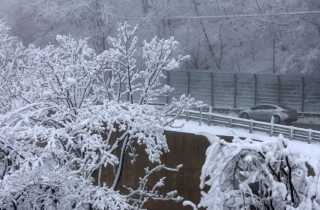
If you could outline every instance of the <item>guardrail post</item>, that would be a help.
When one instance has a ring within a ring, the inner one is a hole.
[[[233,118],[229,118],[229,126],[231,129],[233,122]]]
[[[292,140],[293,138],[293,126],[290,126],[289,139]]]
[[[253,133],[253,122],[251,118],[250,121],[249,133]]]
[[[273,135],[274,125],[272,124],[271,123],[269,133],[270,137]]]
[[[199,124],[201,127],[202,119],[202,108],[200,108],[200,113],[199,120]]]
[[[189,111],[185,111],[186,113],[186,120],[188,123],[189,119]]]
[[[211,118],[212,108],[210,105],[209,109],[208,122],[207,124],[210,126],[211,122]]]
[[[309,129],[308,134],[308,144],[310,144],[312,139],[312,131],[313,130]]]

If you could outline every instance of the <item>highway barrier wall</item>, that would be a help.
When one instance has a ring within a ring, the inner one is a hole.
[[[161,82],[169,85],[176,90],[168,97],[160,97],[157,103],[161,104],[170,102],[172,96],[178,98],[183,94],[189,94],[197,100],[199,100],[214,108],[248,108],[260,103],[282,104],[286,105],[300,112],[316,113],[320,113],[320,76],[306,75],[305,76],[284,74],[260,74],[238,73],[226,73],[210,71],[194,70],[180,70],[178,71],[170,71],[166,72],[166,78],[163,78]],[[134,94],[134,99],[138,100],[139,96]],[[125,90],[126,85],[122,85],[122,90]]]

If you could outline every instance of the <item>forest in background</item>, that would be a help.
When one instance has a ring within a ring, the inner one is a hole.
[[[18,37],[26,45],[33,44],[40,47],[46,46],[49,42],[55,44],[56,34],[67,35],[80,39],[88,36],[90,44],[97,52],[101,52],[110,47],[107,37],[117,35],[118,23],[127,21],[132,25],[138,24],[139,29],[138,36],[145,37],[147,41],[156,36],[162,39],[174,36],[181,44],[181,54],[190,54],[191,58],[182,69],[196,69],[229,72],[276,73],[301,74],[319,74],[320,60],[320,14],[313,11],[320,11],[320,1],[314,0],[245,0],[241,1],[233,0],[55,0],[0,0],[0,16],[11,28],[12,35]]]
[[[270,45],[266,40],[272,40],[272,72],[308,73],[317,71],[317,35],[314,29],[316,10],[301,13],[303,7],[299,4],[301,10],[290,10],[296,2],[273,4],[260,1],[244,2],[240,5],[230,2],[221,2],[214,17],[205,11],[215,8],[216,4],[192,1],[185,4],[170,5],[170,0],[154,6],[157,2],[147,1],[122,1],[82,0],[57,1],[38,0],[24,1],[14,0],[10,1],[0,0],[1,9],[0,32],[0,209],[14,210],[26,209],[129,210],[144,209],[144,205],[148,200],[177,201],[197,209],[196,205],[210,210],[223,209],[283,209],[292,210],[305,209],[320,210],[319,185],[319,164],[313,168],[314,174],[308,174],[307,162],[318,158],[305,145],[289,147],[289,140],[280,135],[276,138],[259,142],[248,138],[242,141],[230,127],[226,135],[234,135],[233,142],[227,142],[215,136],[221,128],[206,136],[210,143],[200,176],[201,199],[199,205],[183,199],[176,190],[163,194],[157,189],[164,185],[165,177],[158,178],[156,183],[149,183],[149,177],[160,170],[178,172],[184,165],[180,164],[172,167],[162,164],[160,157],[170,151],[164,130],[170,127],[179,129],[185,124],[173,125],[174,121],[187,110],[196,110],[206,107],[204,103],[184,94],[161,106],[153,105],[162,97],[167,97],[175,89],[170,86],[166,72],[177,70],[187,61],[184,68],[195,69],[209,69],[217,71],[258,71],[254,65],[267,69],[270,64]],[[145,165],[144,174],[136,180],[136,186],[121,186],[121,177],[125,180],[125,160],[135,165],[141,157],[139,151],[145,151],[150,163]],[[232,45],[237,42],[252,43],[250,41],[261,41],[249,50],[241,45]],[[234,84],[233,89],[234,103],[236,108],[236,91],[246,93]],[[109,183],[104,183],[102,176],[104,171],[110,171]],[[277,77],[278,91],[283,82],[279,75],[267,75],[263,77]],[[305,22],[301,22],[297,15],[306,15]],[[250,8],[255,5],[251,11],[242,12],[241,8]],[[303,89],[308,87],[301,84],[302,101],[304,100]],[[312,130],[307,130],[308,137],[312,138]],[[239,59],[232,63],[235,56],[239,52]],[[280,42],[284,47],[280,50],[276,47]],[[235,83],[240,76],[233,74]],[[13,29],[9,35],[7,24]],[[182,50],[179,43],[172,35],[182,42]],[[177,77],[175,84],[184,80]],[[123,22],[116,31],[117,22]],[[223,11],[224,5],[228,5],[228,10]],[[127,193],[121,193],[120,188],[125,189]],[[308,152],[299,154],[299,149]],[[190,180],[182,184],[187,187]],[[261,13],[256,13],[256,6]],[[137,35],[143,37],[141,42]],[[156,166],[150,168],[153,162]]]

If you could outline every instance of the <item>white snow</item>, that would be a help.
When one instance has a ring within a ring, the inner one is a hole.
[[[166,127],[166,130],[182,132],[191,133],[207,136],[209,135],[218,136],[234,136],[247,138],[264,141],[269,141],[277,139],[279,137],[271,137],[266,133],[255,131],[251,134],[246,129],[236,128],[228,128],[228,127],[208,125],[202,122],[201,127],[197,121],[192,121],[186,122],[186,120],[179,119],[174,122],[173,127]],[[306,142],[291,140],[293,141],[289,141],[289,147],[294,148],[299,152],[300,152],[300,156],[313,167],[316,173],[320,172],[319,171],[318,164],[320,157],[320,143],[313,143],[309,144]],[[183,125],[183,127],[180,126]]]
[[[48,97],[52,95],[54,93],[51,91],[44,91],[43,94],[44,97]]]
[[[77,82],[76,79],[70,77],[66,79],[66,82],[71,85],[76,85]]]
[[[196,206],[193,202],[186,200],[184,201],[183,202],[183,206],[190,206],[194,209],[192,210],[197,210],[197,207]]]
[[[56,37],[56,41],[59,42],[63,41],[63,37],[61,35],[57,35]]]

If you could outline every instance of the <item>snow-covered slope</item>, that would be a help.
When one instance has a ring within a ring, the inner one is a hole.
[[[176,120],[172,127],[166,127],[166,130],[191,133],[208,136],[206,135],[227,136],[234,136],[247,138],[264,141],[273,140],[278,138],[276,137],[271,137],[266,133],[254,131],[251,135],[247,130],[239,128],[231,128],[219,126],[208,126],[207,124],[203,123],[199,126],[199,122],[193,121],[186,122],[185,120]],[[299,151],[302,158],[310,164],[314,169],[316,173],[319,172],[318,163],[320,159],[320,143],[314,143],[308,144],[307,142],[297,141],[289,141],[289,146],[291,149],[295,149]]]

